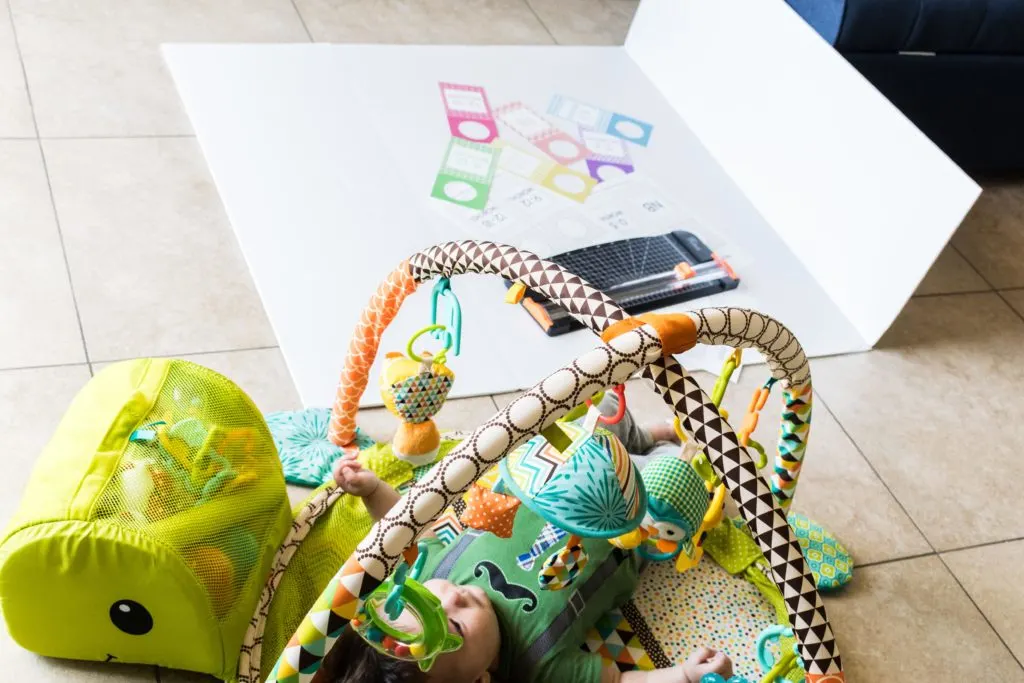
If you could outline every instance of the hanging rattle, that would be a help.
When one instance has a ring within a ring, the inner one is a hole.
[[[456,650],[462,646],[463,640],[460,636],[449,632],[447,616],[439,598],[418,581],[427,556],[426,546],[421,543],[418,547],[418,556],[412,569],[404,562],[397,567],[393,575],[374,590],[360,606],[350,625],[369,645],[386,656],[403,660],[417,662],[421,671],[429,671],[438,655]]]
[[[439,412],[454,382],[454,374],[445,364],[446,355],[453,344],[453,336],[444,325],[430,325],[415,333],[407,344],[406,353],[392,352],[386,354],[380,382],[381,395],[387,409],[402,421],[394,437],[392,444],[394,455],[415,467],[431,464],[436,457],[440,444],[440,433],[432,418]],[[435,355],[425,351],[420,355],[414,349],[414,344],[419,337],[432,332],[445,332],[445,346]]]

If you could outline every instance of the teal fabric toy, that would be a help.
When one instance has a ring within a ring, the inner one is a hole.
[[[641,475],[647,492],[648,502],[648,517],[644,525],[652,532],[647,542],[638,546],[638,552],[647,559],[657,561],[672,559],[681,553],[691,557],[695,555],[694,537],[700,529],[709,507],[709,494],[704,480],[687,461],[674,455],[663,455],[648,464]]]
[[[798,512],[791,512],[788,516],[788,521],[793,529],[820,591],[829,591],[837,589],[848,583],[852,579],[854,564],[851,555],[838,539],[820,525]]]
[[[560,423],[559,427],[572,442],[561,452],[543,436],[538,435],[509,454],[500,464],[501,481],[504,488],[551,524],[581,537],[607,539],[627,533],[641,524],[647,509],[647,495],[638,471],[619,439],[606,429],[598,428],[591,432],[583,426],[573,423]]]
[[[343,450],[330,441],[327,435],[331,408],[309,408],[304,410],[275,412],[264,416],[269,427],[281,461],[286,482],[307,487],[317,487],[331,479],[333,463],[343,454]],[[372,439],[357,429],[355,444],[360,451],[375,444]]]

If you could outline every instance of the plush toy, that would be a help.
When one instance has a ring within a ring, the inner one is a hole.
[[[612,424],[622,419],[625,409],[624,394],[620,385],[616,390],[620,398],[618,414],[611,418],[602,417],[596,407],[590,406],[582,424],[571,422],[557,424],[557,428],[546,430],[510,453],[500,464],[501,490],[506,490],[543,518],[554,528],[569,533],[565,546],[544,560],[538,575],[539,586],[545,590],[559,590],[571,586],[587,564],[588,558],[582,539],[614,539],[634,531],[641,524],[647,509],[647,495],[638,470],[620,440],[611,432],[598,427],[598,423]],[[560,540],[563,534],[549,534],[553,541]]]
[[[380,381],[380,393],[387,409],[402,421],[392,441],[394,455],[414,466],[429,464],[436,458],[440,442],[440,433],[432,418],[439,412],[454,382],[454,373],[444,364],[447,346],[435,357],[427,351],[418,356],[413,349],[413,343],[420,335],[437,330],[443,330],[444,326],[434,325],[419,331],[408,343],[406,356],[395,351],[386,354]]]
[[[681,572],[696,566],[703,554],[702,544],[707,532],[721,521],[726,489],[720,485],[710,495],[705,481],[685,459],[672,455],[663,455],[648,464],[641,474],[647,493],[647,513],[640,527],[622,536],[612,539],[612,543],[623,548],[635,548],[645,558],[653,561],[676,560],[676,569]]]

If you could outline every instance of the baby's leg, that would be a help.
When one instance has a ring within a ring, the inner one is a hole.
[[[666,455],[679,456],[682,448],[680,445],[668,442],[658,442],[653,448],[646,453],[642,454],[638,454],[630,451],[631,460],[635,463],[638,469],[642,471],[646,466],[650,462],[656,458]]]

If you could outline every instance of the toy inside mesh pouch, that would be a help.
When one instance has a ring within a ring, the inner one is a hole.
[[[338,637],[353,619],[361,625],[365,602],[393,588],[399,566],[412,566],[415,537],[434,522],[513,449],[540,433],[596,392],[621,383],[638,371],[649,377],[680,419],[682,428],[695,441],[712,471],[732,497],[779,592],[808,683],[838,683],[844,680],[838,649],[814,577],[785,514],[799,473],[803,442],[780,453],[774,474],[785,484],[773,487],[758,474],[755,464],[719,409],[672,356],[700,343],[756,348],[766,357],[774,379],[806,399],[810,394],[810,374],[803,352],[790,332],[773,318],[742,309],[707,309],[685,314],[648,314],[632,319],[605,295],[556,265],[511,247],[485,242],[464,241],[436,246],[419,253],[393,271],[375,293],[352,339],[331,415],[328,438],[340,448],[349,447],[357,437],[356,415],[382,335],[405,298],[422,282],[469,272],[494,274],[513,282],[508,300],[514,304],[516,293],[530,289],[564,305],[575,318],[601,336],[603,344],[556,371],[478,427],[448,452],[403,494],[403,499],[371,530],[326,585],[269,672],[266,680],[287,683],[310,681]]]
[[[274,555],[292,520],[276,451],[262,416],[242,390],[218,373],[182,360],[148,359],[113,364],[96,375],[78,394],[39,459],[17,513],[0,541],[0,597],[8,630],[18,644],[40,654],[71,659],[157,664],[213,674],[230,681],[236,676],[239,649]]]

